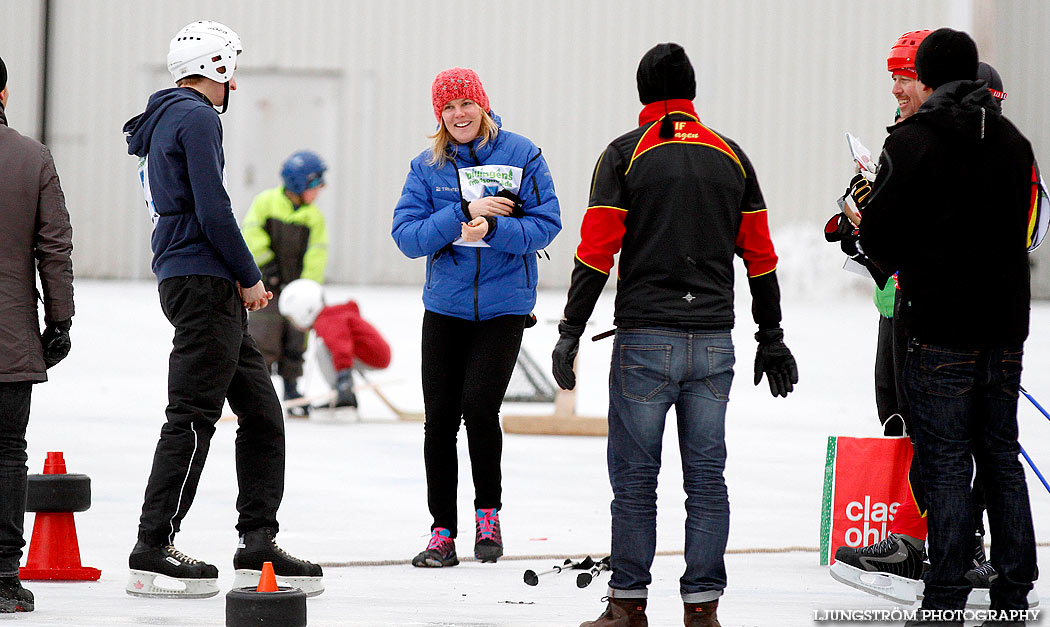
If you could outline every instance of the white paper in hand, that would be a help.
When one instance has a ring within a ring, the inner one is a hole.
[[[873,159],[870,151],[857,138],[847,131],[846,136],[847,142],[853,159],[860,169],[862,175],[869,181],[874,181],[878,168],[877,162]]]

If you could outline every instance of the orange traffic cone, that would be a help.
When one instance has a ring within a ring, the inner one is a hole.
[[[259,583],[256,592],[277,592],[278,588],[273,567],[271,562],[264,562],[262,569]]]
[[[27,510],[36,512],[34,526],[26,566],[19,569],[20,580],[99,580],[101,573],[99,569],[82,566],[73,515],[73,511],[85,511],[90,504],[90,483],[86,475],[67,475],[65,461],[62,452],[48,452],[44,467],[44,476],[34,475],[30,482],[39,484],[41,489],[30,488],[30,495],[27,500],[35,504]],[[36,477],[43,481],[35,482]]]

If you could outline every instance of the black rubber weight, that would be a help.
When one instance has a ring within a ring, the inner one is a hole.
[[[278,592],[258,592],[254,587],[232,589],[226,596],[226,627],[307,627],[307,595],[299,588],[279,587]]]
[[[91,504],[91,494],[90,477],[82,474],[29,474],[28,478],[26,512],[82,512],[88,510]]]

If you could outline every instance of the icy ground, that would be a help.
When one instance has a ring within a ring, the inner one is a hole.
[[[46,451],[64,451],[69,470],[92,477],[93,508],[76,516],[83,564],[103,569],[102,580],[92,583],[28,583],[38,599],[35,613],[0,616],[4,624],[84,626],[154,625],[223,626],[224,596],[233,582],[231,560],[235,545],[233,422],[220,423],[196,500],[177,542],[179,549],[219,566],[222,595],[202,601],[133,599],[123,592],[142,496],[166,400],[166,365],[172,331],[158,307],[155,283],[77,281],[72,355],[51,373],[52,382],[35,387],[29,435],[30,472],[41,472]],[[728,588],[718,611],[724,626],[813,626],[813,610],[889,608],[894,605],[837,584],[818,563],[817,546],[826,437],[830,434],[877,436],[871,378],[877,316],[866,289],[830,296],[785,289],[785,339],[799,361],[801,384],[788,399],[772,399],[765,387],[754,388],[749,380],[754,349],[747,297],[738,295],[738,375],[729,407],[727,479],[732,506]],[[494,565],[470,563],[444,570],[415,569],[405,564],[325,567],[326,593],[309,601],[309,625],[573,626],[600,614],[607,573],[587,589],[577,589],[572,574],[544,578],[537,588],[521,583],[524,569],[545,570],[565,555],[603,556],[608,552],[609,500],[603,438],[506,435],[504,451],[505,509],[501,518],[508,557]],[[287,484],[279,542],[293,554],[324,563],[405,561],[425,546],[428,530],[420,423],[397,422],[372,392],[362,391],[361,424],[332,420],[288,420]],[[394,346],[393,365],[372,377],[402,410],[421,411],[418,370],[421,306],[417,288],[331,287],[331,301],[353,297]],[[678,592],[684,515],[674,421],[669,422],[660,494],[659,543],[649,607],[651,626],[682,625]],[[1027,345],[1023,383],[1045,404],[1050,402],[1050,302],[1033,305],[1033,333]],[[578,414],[604,415],[610,340],[582,346]],[[525,347],[546,368],[565,291],[542,292],[537,310],[542,323],[525,334]],[[1019,418],[1022,443],[1045,472],[1050,471],[1050,423],[1022,399]],[[1050,496],[1030,471],[1028,476],[1038,541],[1050,541]],[[461,556],[472,553],[470,466],[462,462],[460,485]],[[607,329],[611,319],[611,299],[605,295],[594,318],[594,333]],[[1044,571],[1050,570],[1050,549],[1039,548]],[[1036,584],[1045,601],[1050,599],[1050,586]],[[794,552],[753,552],[800,547]],[[549,404],[526,412],[551,411]],[[27,538],[34,516],[26,519]]]

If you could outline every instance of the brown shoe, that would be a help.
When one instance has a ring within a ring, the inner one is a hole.
[[[721,627],[716,614],[718,604],[718,600],[700,603],[684,603],[684,623],[685,627]]]
[[[645,611],[647,600],[643,598],[635,599],[627,599],[606,597],[608,604],[606,610],[595,620],[582,623],[579,627],[648,627]]]

